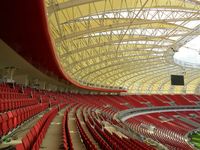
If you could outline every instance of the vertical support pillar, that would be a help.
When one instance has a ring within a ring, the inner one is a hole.
[[[38,81],[38,88],[44,90],[46,89],[46,82],[44,81]]]
[[[33,88],[39,89],[39,80],[40,79],[36,78],[32,80],[30,86],[31,84],[32,89]]]
[[[10,83],[14,83],[13,77],[16,70],[16,68],[11,66],[12,67],[5,67],[3,71],[3,81],[6,82]]]
[[[29,82],[28,75],[21,74],[19,75],[14,75],[13,79],[17,82],[16,83],[21,85],[28,86],[29,84]]]

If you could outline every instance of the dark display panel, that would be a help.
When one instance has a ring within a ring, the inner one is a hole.
[[[184,84],[184,76],[182,75],[171,75],[171,85],[178,85],[183,86]]]

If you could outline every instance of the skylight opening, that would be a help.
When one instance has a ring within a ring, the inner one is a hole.
[[[157,52],[161,52],[166,51],[166,48],[144,48],[144,50],[154,51]]]
[[[185,22],[183,21],[171,22],[172,23],[183,26],[188,28],[193,29],[200,24],[200,20],[192,20],[194,21]]]
[[[123,10],[118,11],[118,10],[110,12],[102,12],[97,15],[86,16],[78,19],[83,20],[92,19],[109,18],[130,18],[147,19],[153,20],[168,19],[174,19],[174,17],[179,18],[192,17],[194,12],[195,13],[198,11],[194,10],[184,10],[184,11],[177,9],[158,8],[153,8],[149,9],[148,8],[141,10],[137,9],[129,10],[131,11]],[[142,14],[144,15],[138,15],[138,13]]]
[[[175,30],[173,29],[165,29],[161,28],[153,29],[148,29],[132,28],[133,29],[123,30],[114,30],[110,31],[100,32],[93,33],[89,35],[85,35],[84,37],[98,36],[107,35],[112,35],[110,34],[117,35],[125,34],[127,35],[131,35],[148,36],[166,36],[164,35],[170,36],[170,33]],[[187,32],[183,30],[176,30],[175,34],[183,34]],[[180,37],[181,36],[177,37],[180,38]],[[174,38],[175,40],[175,37]]]
[[[175,40],[177,40],[182,37],[180,36],[171,36],[173,37],[169,37],[169,39],[177,41]]]
[[[159,42],[161,41],[125,41],[120,43],[118,42],[113,44],[121,44],[119,45],[128,44],[134,44],[149,45],[159,45],[168,46],[172,44],[171,42],[163,41]]]
[[[177,64],[181,65],[185,67],[198,68],[200,68],[200,46],[199,42],[200,40],[200,36],[197,36],[197,37],[193,39],[189,42],[187,43],[179,49],[179,51],[174,54],[174,62]]]
[[[158,56],[164,56],[164,54],[162,53],[155,53],[151,55]]]
[[[190,21],[184,25],[185,27],[193,29],[194,28],[200,24],[200,20],[193,20],[195,21]]]

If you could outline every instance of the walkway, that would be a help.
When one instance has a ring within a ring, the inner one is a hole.
[[[68,119],[69,117],[68,121],[68,125],[71,138],[73,145],[74,150],[86,150],[86,149],[83,143],[82,142],[80,135],[78,131],[75,119],[75,108],[74,106],[68,114]]]
[[[62,137],[62,121],[64,114],[66,110],[66,107],[64,108],[58,112],[58,113],[52,121],[43,140],[42,145],[41,143],[40,149],[53,150],[59,150],[61,145],[63,144]]]
[[[188,105],[178,105],[176,106],[170,106],[152,107],[140,108],[136,108],[124,110],[117,113],[114,117],[114,119],[118,119],[122,121],[125,121],[129,119],[130,118],[141,115],[154,113],[157,112],[169,112],[174,111],[178,112],[185,111],[189,111],[200,110],[200,106]]]

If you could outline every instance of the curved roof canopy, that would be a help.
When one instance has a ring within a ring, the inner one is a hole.
[[[179,50],[182,46],[200,34],[200,0],[45,0],[50,31],[55,43],[56,52],[62,67],[66,74],[81,84],[94,87],[103,87],[121,89],[128,89],[129,92],[134,93],[194,93],[200,81],[200,72],[198,69],[184,68],[174,63],[173,58],[174,52]],[[171,74],[185,74],[185,86],[171,86],[170,77]]]

